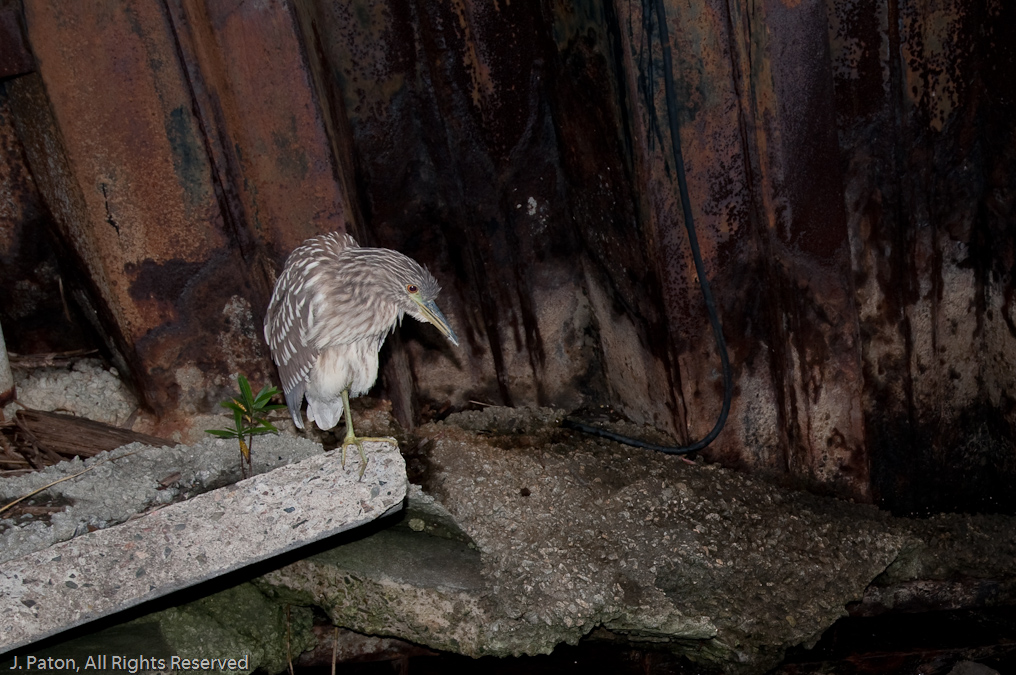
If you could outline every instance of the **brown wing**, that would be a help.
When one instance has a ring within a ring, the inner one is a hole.
[[[288,407],[294,422],[298,428],[303,428],[301,407],[309,375],[317,360],[320,348],[314,339],[315,329],[315,309],[320,312],[320,290],[317,286],[323,272],[333,266],[336,258],[344,250],[358,246],[354,239],[346,233],[334,232],[307,240],[290,254],[283,271],[276,283],[266,315],[264,329],[265,337],[278,368]]]

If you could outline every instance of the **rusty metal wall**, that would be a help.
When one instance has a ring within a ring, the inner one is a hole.
[[[671,3],[668,18],[678,62],[674,64],[682,99],[682,135],[693,207],[710,278],[715,286],[738,377],[738,402],[726,439],[717,450],[731,462],[778,470],[841,493],[868,500],[868,457],[862,415],[862,378],[846,209],[843,201],[825,4],[817,2],[723,2]],[[661,121],[664,114],[661,56],[654,16],[644,16],[638,3],[626,3],[618,18],[637,148],[636,157],[646,178],[642,195],[655,236],[655,259],[662,272],[668,321],[682,342],[677,360],[682,376],[682,404],[695,438],[705,434],[720,400],[718,361],[709,336],[666,153],[670,133]],[[646,73],[656,85],[645,86]]]
[[[383,386],[404,422],[432,409],[487,403],[576,406],[606,402],[687,442],[710,430],[723,398],[719,366],[688,248],[669,156],[658,26],[639,1],[553,0],[524,3],[316,0],[108,2],[24,0],[18,14],[35,60],[35,73],[4,80],[1,100],[33,178],[71,258],[88,274],[79,297],[151,408],[170,417],[209,407],[237,370],[260,380],[273,375],[258,328],[276,272],[290,249],[314,233],[345,228],[365,243],[398,248],[427,264],[443,284],[442,302],[464,343],[454,351],[425,329],[404,325],[385,358]],[[708,454],[727,464],[784,476],[793,483],[906,511],[970,504],[996,509],[1016,484],[1011,363],[1016,345],[1012,303],[1016,16],[998,0],[792,0],[667,0],[685,156],[699,238],[731,350],[736,385],[730,422]]]
[[[875,497],[906,512],[965,505],[992,511],[1011,498],[1013,487],[1013,382],[1016,353],[1012,276],[1016,259],[1016,178],[1016,7],[1012,3],[949,1],[927,5],[910,1],[835,3],[830,19],[836,109],[857,296],[864,384],[864,419]]]

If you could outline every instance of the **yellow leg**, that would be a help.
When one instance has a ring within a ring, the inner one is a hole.
[[[346,425],[346,434],[342,446],[342,465],[344,466],[346,454],[346,447],[349,445],[356,445],[360,455],[361,461],[361,468],[359,474],[359,479],[363,477],[367,464],[367,459],[362,446],[363,441],[376,441],[396,443],[395,438],[357,437],[354,432],[352,422],[352,418],[349,405],[348,390],[343,390],[342,395]]]

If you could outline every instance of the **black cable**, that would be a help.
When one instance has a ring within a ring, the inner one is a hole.
[[[678,118],[677,97],[673,74],[672,53],[663,0],[654,0],[654,4],[663,56],[665,94],[673,157],[685,224],[696,271],[721,360],[724,385],[724,396],[721,411],[713,428],[703,439],[688,446],[664,446],[647,442],[566,418],[561,425],[575,429],[626,444],[669,454],[686,454],[706,448],[718,435],[724,426],[730,410],[732,391],[732,376],[727,348],[710,286],[705,273],[693,220],[680,140],[680,126]],[[644,1],[644,11],[648,9]]]

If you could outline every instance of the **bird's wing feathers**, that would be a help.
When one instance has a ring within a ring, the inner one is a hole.
[[[319,352],[306,343],[302,338],[305,332],[302,328],[309,312],[309,305],[304,294],[294,286],[294,278],[300,276],[288,265],[279,279],[266,317],[265,336],[273,357],[277,364],[288,407],[294,422],[299,428],[303,427],[301,408],[306,381]]]
[[[357,246],[355,240],[347,234],[335,232],[314,238],[294,250],[277,282],[266,314],[265,337],[278,368],[288,406],[294,421],[298,427],[303,428],[300,410],[307,380],[323,346],[319,338],[320,327],[315,319],[323,315],[322,298],[317,279],[329,266],[327,262],[341,254],[343,250]]]
[[[309,299],[312,320],[308,323],[307,341],[321,351],[331,345],[349,344],[371,337],[383,341],[384,337],[394,326],[395,321],[401,316],[399,309],[376,293],[375,281],[371,274],[376,265],[374,261],[374,250],[360,248],[355,253],[347,250],[331,257],[328,264],[323,264],[308,274],[314,291]]]
[[[338,283],[337,276],[325,273],[319,283],[325,288],[320,289],[310,301],[312,314],[318,319],[309,326],[308,343],[320,351],[331,345],[348,344],[363,338],[364,331],[356,315],[357,305],[352,294],[342,285]]]

